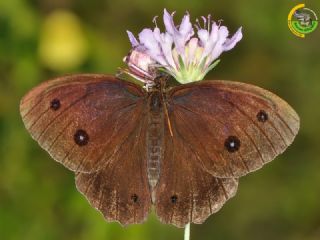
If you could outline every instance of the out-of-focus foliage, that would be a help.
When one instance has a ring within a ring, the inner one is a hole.
[[[59,71],[65,71],[72,68],[77,67],[83,63],[86,57],[86,38],[82,32],[81,27],[81,23],[77,17],[73,13],[66,11],[56,10],[46,18],[42,27],[42,33],[39,40],[39,55],[45,66],[53,70]]]
[[[0,0],[0,7],[0,239],[121,239],[125,240],[162,239],[183,239],[183,230],[160,224],[153,214],[144,225],[122,227],[116,223],[106,223],[101,215],[89,205],[82,195],[76,191],[73,174],[54,161],[33,141],[24,128],[19,115],[19,100],[30,88],[47,79],[64,74],[79,72],[102,73],[115,73],[118,67],[123,66],[122,59],[127,53],[130,47],[125,31],[129,29],[136,33],[145,26],[153,26],[151,21],[154,15],[161,15],[164,7],[171,11],[176,10],[177,20],[188,10],[194,17],[212,13],[216,20],[223,18],[225,23],[233,33],[242,24],[245,37],[234,50],[222,56],[222,62],[206,78],[219,79],[231,79],[255,84],[271,90],[285,99],[294,107],[301,117],[301,130],[294,144],[282,155],[259,171],[242,178],[237,195],[224,206],[222,210],[208,219],[204,224],[191,226],[191,239],[250,239],[315,240],[320,238],[320,107],[320,28],[303,40],[296,37],[287,28],[287,13],[298,2],[289,0],[233,1],[192,0],[162,1],[138,0],[127,1],[69,0]],[[307,1],[308,6],[320,15],[320,1]]]

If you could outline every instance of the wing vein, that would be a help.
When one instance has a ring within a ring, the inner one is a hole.
[[[100,172],[95,172],[89,181],[87,185],[87,186],[83,192],[85,196],[86,195],[87,195],[89,190],[91,187],[93,183],[96,179],[96,178],[99,173]],[[80,175],[90,175],[92,174],[82,173],[77,173]]]
[[[295,134],[293,130],[292,131],[292,127],[291,129],[290,126],[288,124],[278,112],[276,112],[276,114],[278,117],[285,125],[289,130],[294,137],[295,135]],[[298,120],[295,121],[298,122]]]
[[[269,143],[275,154],[277,154],[277,153],[273,144],[267,135],[261,127],[256,124],[253,120],[236,105],[229,101],[224,99],[227,102],[232,106],[236,107],[239,112],[252,122],[255,126],[261,130],[262,134],[265,136]],[[177,104],[178,106],[187,110],[195,114],[199,115],[199,116],[202,120],[201,114],[198,112],[192,110],[184,106]],[[224,123],[213,117],[209,116],[209,118],[211,118],[217,121],[221,124],[224,125]],[[260,153],[262,152],[258,151],[260,155],[262,154]],[[239,128],[243,130],[241,131],[244,131],[241,127]],[[235,128],[234,130],[236,130]]]
[[[221,188],[224,194],[226,202],[228,200],[229,198],[229,197],[225,188],[223,184],[221,179],[219,178],[215,178],[218,184]]]
[[[250,170],[250,169],[247,164],[244,160],[243,157],[240,152],[238,154],[241,161],[249,174]]]
[[[265,164],[265,160],[263,158],[262,154],[256,144],[253,140],[251,136],[252,135],[249,135],[245,129],[241,129],[244,133],[249,139],[253,145],[260,157],[263,165]]]
[[[244,94],[252,96],[253,98],[257,98],[264,101],[261,102],[262,106],[263,105],[267,108],[272,110],[285,125],[289,130],[294,137],[295,135],[293,131],[286,122],[280,115],[277,111],[273,110],[270,106],[264,103],[265,98],[258,96],[260,95],[255,95],[250,92],[242,90],[237,90],[238,92],[235,91],[229,88],[227,88],[229,91],[237,94],[239,91],[244,93]],[[297,122],[299,122],[299,120],[295,118],[296,117],[291,114],[292,113],[288,113],[292,118],[293,119]],[[268,100],[270,101],[269,98]],[[251,103],[250,105],[252,106]]]
[[[71,108],[77,104],[75,103],[77,103],[83,99],[84,99],[90,94],[86,94],[84,95],[73,102],[67,107],[64,109],[51,120],[49,122],[44,129],[40,134],[37,139],[38,142],[39,140],[47,129],[49,128],[54,121],[60,117],[64,113]],[[42,114],[40,118],[37,119],[39,119],[44,115]],[[48,109],[50,109],[49,107]]]
[[[67,129],[69,125],[69,123],[70,125],[72,121],[71,121],[61,130],[63,131],[60,131],[56,137],[54,139],[48,148],[47,150],[49,153],[52,147],[53,147],[55,143],[58,139],[65,131]]]
[[[229,92],[237,93],[242,92],[243,94],[253,96],[251,97],[256,98],[263,101],[260,103],[268,108],[270,108],[271,107],[267,105],[263,102],[267,100],[268,101],[272,103],[273,105],[273,101],[270,100],[270,99],[260,96],[257,94],[253,94],[252,92],[243,90],[244,89],[238,90],[240,89],[235,90],[231,88],[227,87],[222,87],[221,89],[221,87],[218,89],[224,90],[231,91]],[[299,118],[298,120],[295,116],[290,113],[287,113],[297,122],[299,122]],[[211,89],[210,86],[209,89]],[[260,88],[259,90],[261,91]]]
[[[110,156],[105,156],[105,153],[102,153],[106,150],[102,151],[101,157],[99,157],[100,159],[107,158],[105,159],[110,159],[114,157],[119,151],[122,147],[125,142],[130,138],[135,130],[135,128],[133,128],[129,133],[124,140],[114,151],[114,152],[109,155]],[[106,143],[105,150],[108,146]],[[102,161],[100,160],[96,161],[98,162]],[[109,164],[109,161],[108,162]]]
[[[207,158],[211,160],[214,164],[214,162],[210,157],[202,143],[202,142],[199,141],[199,143],[201,147],[204,151],[206,154]],[[182,136],[182,134],[178,131],[177,127],[176,130],[179,134],[179,136],[183,139],[184,139],[184,142],[187,142],[187,139],[186,141]],[[195,134],[193,132],[191,127],[189,130],[192,135],[196,138]],[[186,123],[184,119],[182,119],[184,118],[180,116],[179,118],[185,123]],[[198,154],[196,150],[194,148],[194,151]],[[179,114],[176,115],[179,116]],[[225,159],[222,160],[225,161]],[[190,143],[189,144],[190,146]]]
[[[256,121],[253,121],[251,117],[246,114],[240,107],[227,100],[226,101],[231,105],[237,108],[238,111],[250,121],[259,129],[266,138],[269,143],[275,154],[277,154],[277,152],[274,145],[269,137],[266,133],[259,125],[254,122]]]
[[[30,132],[31,130],[35,125],[42,117],[42,116],[48,112],[50,108],[47,108],[46,110],[42,112],[40,116],[32,123],[28,129]]]
[[[38,106],[43,100],[43,98],[47,98],[55,92],[49,91],[46,92],[41,94],[40,93],[39,100],[28,110],[29,111],[22,116],[23,119],[32,112],[32,110]],[[22,104],[24,105],[28,102],[35,98],[36,97],[32,96],[26,100],[24,100]],[[67,95],[70,94],[71,91],[67,91],[66,93],[61,96],[63,97]]]
[[[69,158],[66,162],[65,161],[69,156],[74,149],[75,145],[73,145],[69,150],[61,161],[63,163],[64,161],[66,163],[69,162]]]
[[[235,177],[233,171],[229,165],[227,164],[227,160],[225,158],[222,154],[217,154],[223,162],[225,162],[228,166],[228,168],[232,177]],[[199,141],[199,143],[202,148],[206,154],[206,155],[211,161],[211,162],[215,163],[214,162],[211,158],[203,145],[201,141]],[[195,114],[199,115],[197,113],[181,105],[179,105],[177,106],[181,107],[186,110],[194,114]],[[191,127],[189,130],[190,132],[195,138],[196,140],[196,136],[193,131]],[[184,118],[180,116],[180,119],[185,123],[187,122],[183,119]],[[226,174],[226,170],[224,167],[223,169],[225,172]],[[179,134],[180,136],[182,135],[180,134]],[[202,120],[201,116],[200,117]],[[218,119],[217,121],[219,122]]]

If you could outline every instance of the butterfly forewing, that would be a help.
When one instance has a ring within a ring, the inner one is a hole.
[[[199,157],[198,163],[214,176],[219,177],[239,177],[258,169],[284,151],[292,142],[299,129],[299,117],[295,112],[285,101],[268,91],[248,84],[225,81],[205,81],[174,88],[169,94],[169,117],[174,123],[174,127],[191,147],[192,146]]]
[[[124,142],[128,134],[136,129],[139,123],[144,105],[144,92],[138,87],[132,84],[122,81],[110,76],[102,75],[72,75],[43,83],[29,92],[23,99],[20,106],[22,117],[26,127],[33,137],[39,143],[41,147],[48,151],[53,158],[73,171],[88,172],[94,171],[107,164],[110,157],[120,144]]]

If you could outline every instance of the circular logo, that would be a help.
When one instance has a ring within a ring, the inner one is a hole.
[[[317,16],[315,12],[309,8],[305,8],[305,4],[300,4],[291,9],[291,10],[288,16],[288,26],[292,33],[299,37],[304,38],[306,34],[308,34],[312,32],[317,28],[318,24],[318,20]]]

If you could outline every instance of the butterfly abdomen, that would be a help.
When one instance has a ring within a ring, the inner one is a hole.
[[[149,184],[152,190],[156,186],[159,179],[160,173],[160,164],[163,157],[163,142],[164,132],[163,134],[164,124],[163,107],[160,93],[156,91],[151,93],[148,99],[148,105],[149,109],[148,120],[146,141],[147,143],[147,168],[148,178]]]

